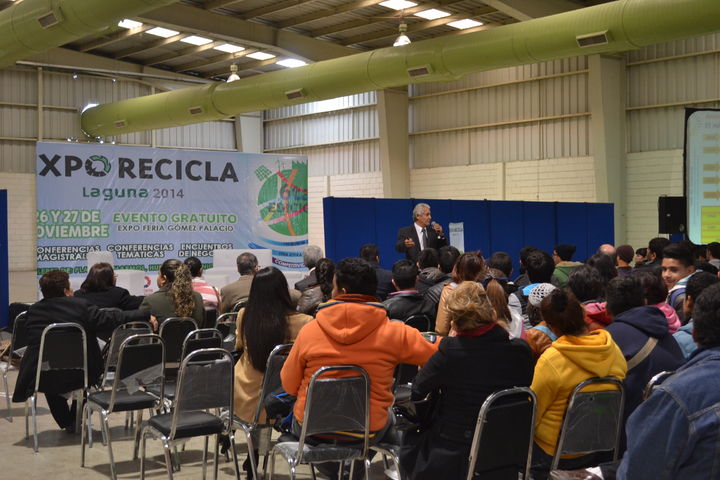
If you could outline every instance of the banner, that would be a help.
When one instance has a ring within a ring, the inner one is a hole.
[[[87,270],[86,256],[89,251],[112,251],[116,269],[137,269],[155,273],[166,259],[196,256],[205,264],[211,263],[213,249],[272,248],[273,264],[284,270],[305,268],[302,262],[302,251],[307,242],[307,158],[302,156],[258,154],[117,146],[113,145],[37,142],[37,275],[53,269],[62,269],[74,274],[85,274]]]
[[[685,177],[686,183],[688,234],[690,240],[699,245],[720,241],[720,110],[714,109],[686,109]]]

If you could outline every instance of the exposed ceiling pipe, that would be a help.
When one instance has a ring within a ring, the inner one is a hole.
[[[416,42],[406,46],[385,48],[320,62],[302,67],[258,75],[230,83],[217,83],[135,98],[90,108],[83,113],[81,125],[84,131],[91,136],[108,136],[217,120],[242,113],[331,98],[368,91],[424,82],[455,80],[469,73],[574,56],[625,51],[643,46],[712,32],[720,29],[720,0],[620,0],[596,6],[463,35],[442,37]]]
[[[178,0],[23,0],[0,12],[0,68],[4,68],[13,64],[18,60],[105,30],[123,18],[135,16],[175,2]]]

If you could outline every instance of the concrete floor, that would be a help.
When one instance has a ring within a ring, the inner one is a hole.
[[[5,418],[7,412],[4,393],[0,393],[0,477],[17,480],[38,480],[42,479],[63,480],[104,480],[110,478],[108,451],[100,442],[99,419],[96,414],[93,421],[95,429],[93,448],[86,450],[86,468],[80,467],[80,436],[60,431],[53,420],[41,393],[38,403],[38,426],[39,452],[34,454],[32,446],[32,426],[30,422],[30,439],[25,439],[24,422],[24,405],[17,403],[12,404],[13,423]],[[110,416],[111,435],[114,455],[119,479],[139,479],[139,461],[132,461],[133,431],[124,429],[125,414],[118,413]],[[182,469],[174,474],[175,479],[202,479],[202,457],[203,439],[197,438],[187,442],[185,451],[180,452]],[[149,439],[147,445],[146,478],[159,479],[167,478],[162,447],[160,441]],[[234,473],[231,461],[226,461],[221,454],[218,479],[233,479]],[[289,479],[287,464],[282,458],[277,457],[275,479]],[[239,433],[236,438],[239,462],[241,467],[247,451],[243,433]],[[371,470],[370,479],[375,480],[385,479],[381,461],[377,456]],[[311,478],[308,466],[299,466],[297,478],[302,479]],[[13,391],[18,370],[12,369],[8,376],[10,391]],[[208,478],[212,478],[212,454],[208,463]],[[247,479],[241,470],[241,479]],[[210,451],[215,444],[211,439]],[[5,364],[0,363],[0,372]]]

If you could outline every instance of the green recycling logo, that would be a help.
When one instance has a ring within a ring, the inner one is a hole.
[[[99,155],[93,155],[88,158],[85,163],[85,169],[88,175],[95,177],[103,177],[107,175],[111,170],[111,166],[109,160],[105,156]]]
[[[257,202],[261,219],[272,230],[285,236],[301,236],[307,234],[308,197],[307,182],[307,164],[303,162],[292,162],[292,169],[279,170],[274,173],[264,166],[259,167],[255,172],[258,179],[264,182],[260,189]]]

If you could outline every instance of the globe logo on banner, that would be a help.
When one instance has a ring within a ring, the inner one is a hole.
[[[103,177],[107,175],[110,171],[111,167],[110,163],[106,157],[101,155],[92,155],[86,160],[85,165],[85,169],[88,175],[95,177]],[[96,169],[97,166],[101,169]]]
[[[255,170],[255,174],[263,183],[260,189],[257,202],[260,218],[272,230],[282,235],[293,237],[307,235],[308,196],[307,185],[307,163],[293,162],[291,169],[280,170],[273,173],[265,166],[261,166]]]

